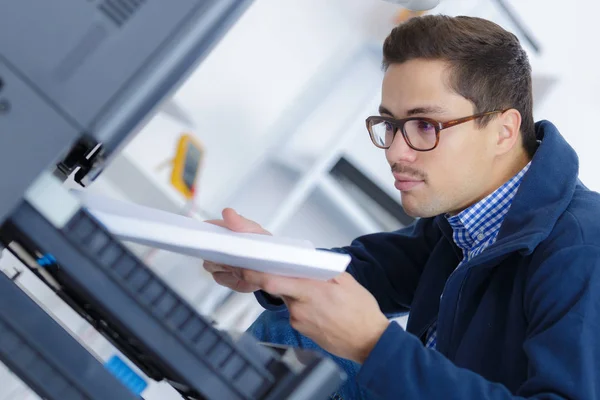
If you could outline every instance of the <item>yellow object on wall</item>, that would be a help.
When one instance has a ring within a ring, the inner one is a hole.
[[[197,180],[204,155],[204,150],[201,144],[190,134],[182,134],[178,142],[175,158],[173,160],[173,167],[171,177],[171,184],[187,199],[191,199],[195,196]]]

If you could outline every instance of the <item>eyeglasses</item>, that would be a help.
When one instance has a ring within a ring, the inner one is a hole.
[[[497,113],[502,113],[507,110],[498,110],[494,111],[482,113],[446,122],[441,122],[428,118],[418,117],[414,117],[403,119],[395,119],[390,117],[376,116],[371,116],[366,119],[366,125],[373,143],[378,148],[386,149],[390,148],[398,131],[402,132],[402,136],[409,147],[417,151],[430,151],[437,147],[439,140],[439,135],[440,131],[466,122]]]

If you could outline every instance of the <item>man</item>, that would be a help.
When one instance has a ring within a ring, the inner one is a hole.
[[[464,17],[427,16],[413,19],[395,28],[384,43],[384,76],[380,115],[366,119],[373,144],[384,149],[406,212],[419,218],[414,225],[396,232],[367,235],[336,251],[348,253],[353,257],[347,272],[328,282],[286,278],[209,263],[205,266],[219,283],[239,291],[254,292],[267,309],[250,330],[261,339],[308,347],[318,347],[332,354],[353,376],[338,394],[345,398],[426,399],[503,399],[514,398],[591,399],[600,397],[600,197],[578,181],[578,156],[549,121],[533,122],[530,64],[516,37],[487,20]],[[236,231],[269,233],[227,208],[221,221],[213,221]],[[388,318],[410,310],[406,332]]]

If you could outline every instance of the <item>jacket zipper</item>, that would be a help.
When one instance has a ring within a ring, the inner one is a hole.
[[[469,265],[473,259],[468,260],[461,266],[457,268],[452,272],[447,280],[442,293],[442,297],[445,291],[447,286],[455,272],[459,269],[466,268],[465,275],[460,285],[457,298],[452,321],[452,328],[450,332],[448,343],[449,344],[452,342],[457,322],[457,316],[459,312],[463,289],[472,269],[482,265],[492,260],[497,259],[501,260],[505,258],[510,253],[506,251],[497,256],[495,255],[489,258],[489,252],[487,257],[477,260],[480,262],[476,264]]]
[[[452,328],[449,335],[449,339],[448,343],[451,342],[455,326],[456,317],[459,306],[463,288],[464,284],[466,280],[466,274],[465,279],[461,282],[458,293],[456,305],[454,309],[454,313],[452,321]],[[447,288],[451,280],[455,274],[458,269],[463,267],[470,261],[466,261],[461,267],[460,265],[452,271],[447,280],[442,291],[440,298],[440,305],[439,309],[441,309],[441,303]],[[431,325],[427,326],[426,332],[436,320],[439,320],[439,310],[437,318],[432,321]]]
[[[421,331],[417,332],[417,336],[418,338],[422,338],[424,334],[426,334],[435,322],[439,320],[439,312],[438,310],[438,315],[435,315],[425,326]],[[440,303],[441,303],[443,296],[444,292],[445,292],[449,282],[452,277],[459,268],[460,267],[456,267],[451,273],[447,279],[439,299]],[[425,344],[427,339],[428,338],[425,338]],[[461,288],[460,290],[462,290],[462,285],[461,283]],[[459,298],[460,296],[460,291],[459,292]]]
[[[425,333],[428,332],[432,325],[438,320],[438,316],[436,315],[429,321],[421,331],[417,333],[416,337],[420,339],[421,338],[422,338]]]
[[[460,285],[460,286],[457,299],[453,317],[452,326],[450,333],[448,344],[449,344],[449,346],[452,341],[456,328],[457,320],[457,316],[459,312],[461,301],[463,289],[468,278],[470,274],[470,269],[465,271],[465,275]]]

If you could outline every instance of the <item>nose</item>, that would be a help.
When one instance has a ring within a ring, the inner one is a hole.
[[[390,147],[386,151],[386,157],[388,162],[392,165],[398,162],[411,163],[415,161],[419,152],[410,147],[405,140],[402,132],[398,131],[395,136]]]

